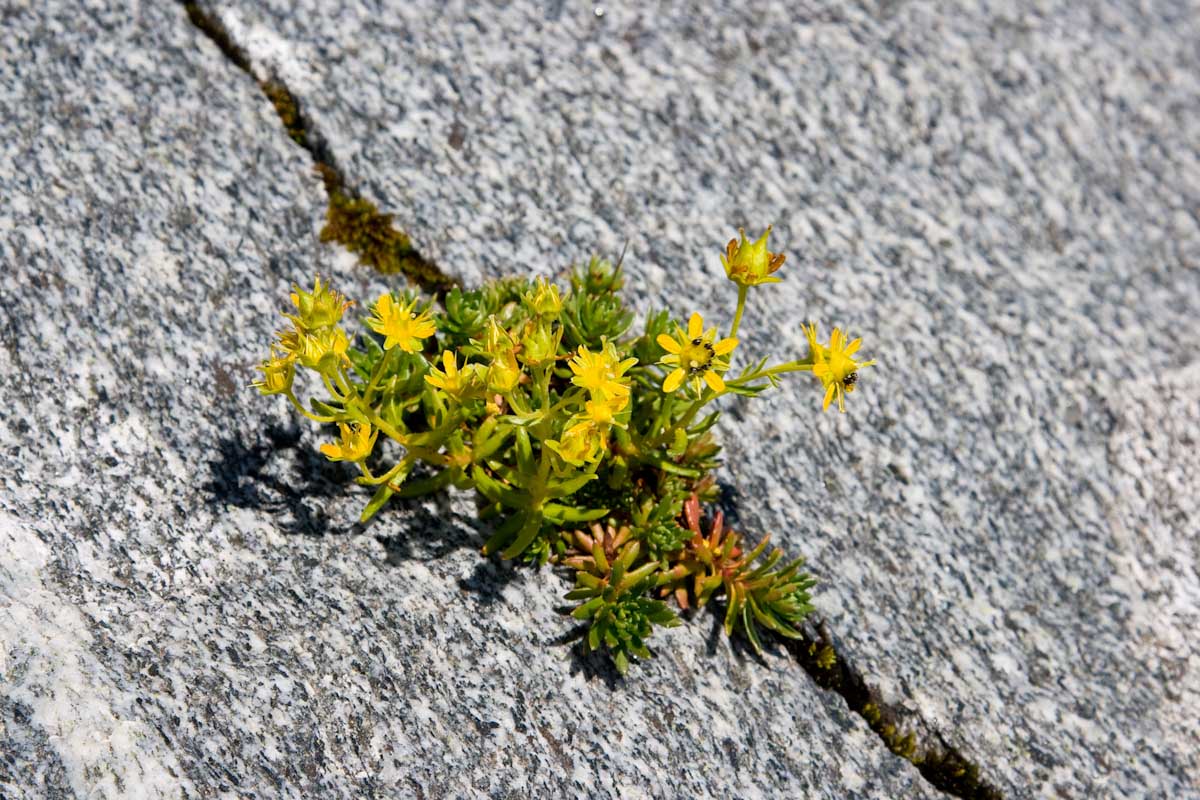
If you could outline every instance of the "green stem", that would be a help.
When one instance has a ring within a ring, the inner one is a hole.
[[[782,364],[768,368],[754,371],[748,374],[744,374],[735,379],[726,380],[727,385],[741,386],[764,377],[792,372],[807,371],[812,371],[813,365],[812,360],[799,360]]]
[[[454,471],[450,468],[446,468],[432,477],[406,484],[396,492],[396,497],[414,497],[432,493],[444,488],[451,483]]]
[[[550,406],[550,396],[549,392],[550,380],[550,371],[548,366],[541,366],[538,371],[537,380],[538,397],[540,408],[545,409]]]
[[[392,480],[405,464],[403,460],[399,462],[387,472],[382,475],[377,477],[372,474],[363,462],[357,462],[363,476],[358,482],[368,485],[378,485]]]
[[[366,409],[364,414],[369,422],[388,436],[402,445],[406,445],[406,436],[384,420],[379,414],[372,409]]]
[[[303,415],[313,421],[323,424],[341,421],[338,417],[317,415],[310,412],[301,405],[293,392],[289,391],[285,394],[296,409]]]
[[[736,311],[731,328],[729,336],[735,337],[739,328],[745,307],[748,291],[748,287],[744,285],[739,285],[738,294],[738,302]]]
[[[704,405],[722,396],[725,392],[714,393],[711,389],[706,388],[700,398],[694,402],[685,414],[669,428],[667,429],[651,443],[650,448],[652,450],[671,440],[676,430],[687,426]]]
[[[364,392],[364,403],[369,405],[373,399],[377,384],[380,379],[390,366],[390,362],[394,353],[398,352],[398,348],[394,348],[385,352],[384,357],[380,359],[376,366],[375,371]]]
[[[521,416],[530,416],[533,412],[526,406],[521,397],[518,389],[514,388],[512,392],[504,396],[510,407]]]
[[[328,374],[324,373],[321,373],[323,382],[332,399],[336,402],[344,402],[346,398],[341,392],[336,389]]]

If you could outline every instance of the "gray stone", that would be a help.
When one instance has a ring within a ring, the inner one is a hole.
[[[347,471],[316,454],[316,435],[278,400],[263,400],[247,389],[292,283],[319,269],[354,298],[367,299],[385,287],[346,255],[316,242],[325,200],[305,152],[291,143],[253,82],[230,65],[175,5],[93,2],[47,2],[6,8],[0,35],[0,264],[0,554],[0,794],[7,798],[80,797],[668,796],[933,797],[912,766],[888,753],[860,719],[778,654],[759,662],[729,645],[708,614],[659,638],[658,657],[621,682],[604,659],[580,659],[565,641],[573,622],[559,611],[566,583],[552,572],[510,568],[479,556],[482,532],[469,497],[392,508],[366,532],[351,525],[365,499]]]
[[[881,365],[863,372],[847,416],[821,415],[815,382],[801,375],[756,408],[730,402],[725,420],[727,505],[747,530],[768,531],[807,556],[823,581],[817,604],[856,665],[923,730],[962,748],[1010,796],[1183,796],[1200,793],[1200,665],[1194,635],[1197,616],[1196,348],[1200,343],[1200,52],[1200,20],[1184,3],[860,3],[677,4],[649,11],[564,4],[349,4],[207,0],[265,74],[291,85],[351,179],[398,216],[422,249],[468,281],[514,272],[558,273],[568,261],[628,247],[631,284],[640,304],[666,303],[682,319],[694,308],[727,324],[733,307],[716,254],[736,228],[776,224],[775,241],[790,253],[784,284],[755,293],[742,352],[806,352],[799,321],[849,326]]]

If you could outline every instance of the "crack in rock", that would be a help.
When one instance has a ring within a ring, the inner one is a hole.
[[[1002,800],[1001,792],[981,776],[979,766],[966,758],[925,720],[884,701],[863,675],[842,654],[825,622],[815,620],[804,626],[802,639],[784,641],[784,646],[818,685],[841,696],[851,710],[860,715],[893,753],[911,762],[931,785],[949,796],[969,800]]]
[[[191,23],[218,47],[229,61],[252,78],[270,102],[291,139],[308,152],[323,181],[329,201],[325,225],[319,234],[322,241],[338,243],[357,256],[361,262],[385,274],[401,273],[423,289],[436,295],[439,300],[458,282],[421,254],[408,236],[394,226],[394,214],[380,212],[376,205],[348,186],[344,175],[324,139],[303,112],[300,102],[283,81],[277,76],[263,77],[257,74],[250,59],[219,19],[195,2],[180,0]]]

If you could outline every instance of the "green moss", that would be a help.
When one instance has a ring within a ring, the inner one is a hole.
[[[820,649],[816,656],[816,662],[819,667],[825,670],[831,670],[837,663],[835,650],[830,646],[826,645]]]
[[[274,107],[280,119],[292,140],[303,147],[307,147],[307,132],[305,123],[301,115],[298,103],[290,91],[281,82],[270,80],[260,84],[262,90]]]
[[[358,256],[361,262],[385,274],[404,274],[423,288],[441,293],[447,291],[454,285],[454,281],[417,253],[408,236],[393,227],[393,214],[382,213],[371,201],[336,190],[330,193],[326,222],[319,235],[323,242],[337,242]]]

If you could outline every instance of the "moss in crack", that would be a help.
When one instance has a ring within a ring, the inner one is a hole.
[[[358,256],[361,262],[385,274],[402,273],[424,288],[441,295],[456,285],[452,279],[418,253],[408,236],[393,226],[393,214],[381,212],[374,203],[339,190],[329,192],[329,203],[325,225],[319,234],[323,242],[337,242]]]
[[[269,80],[260,84],[262,90],[274,107],[276,112],[292,140],[301,146],[307,148],[307,133],[305,121],[300,113],[299,106],[294,96],[281,82]]]
[[[317,171],[322,177],[329,200],[325,225],[320,233],[321,241],[339,243],[358,256],[361,262],[387,274],[401,273],[418,285],[441,298],[458,283],[431,261],[421,256],[407,235],[394,227],[392,214],[380,212],[375,204],[347,188],[345,181],[332,156],[308,121],[298,100],[284,84],[277,80],[260,80],[255,76],[248,55],[232,38],[221,22],[198,3],[186,0],[182,3],[192,24],[207,36],[234,65],[255,79],[260,89],[271,103],[290,138],[309,153]]]
[[[979,767],[968,760],[954,748],[942,742],[919,742],[915,731],[905,731],[900,713],[881,701],[876,692],[839,656],[827,628],[822,624],[815,629],[806,629],[804,638],[786,643],[787,648],[818,685],[842,696],[850,708],[861,716],[892,752],[911,762],[928,782],[940,790],[952,796],[972,800],[1001,800],[1001,793],[980,778]]]

